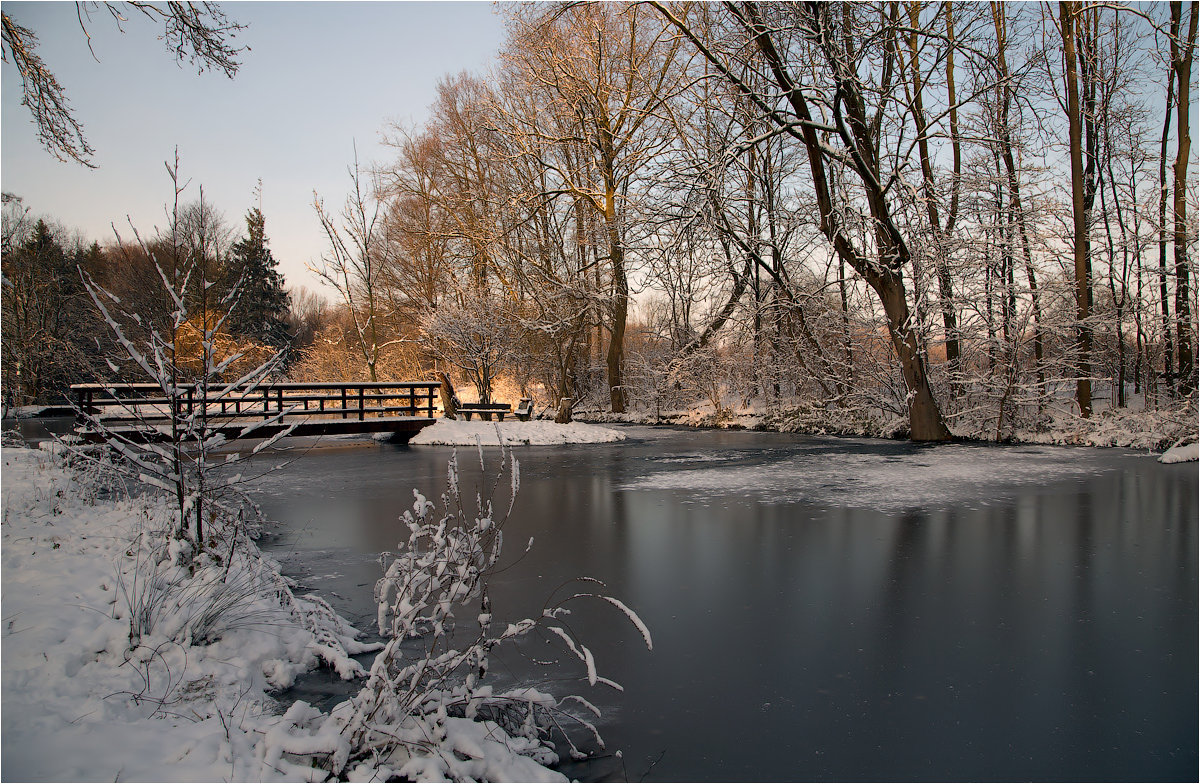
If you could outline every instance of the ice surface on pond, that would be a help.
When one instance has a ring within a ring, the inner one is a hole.
[[[1010,494],[1015,487],[1041,484],[1099,473],[1100,468],[1077,461],[1079,454],[1068,448],[1000,448],[985,446],[948,445],[920,448],[909,454],[855,451],[858,441],[848,441],[849,448],[839,450],[828,445],[813,444],[802,453],[769,451],[756,455],[747,451],[727,450],[705,454],[691,452],[668,455],[656,461],[664,469],[625,484],[623,490],[669,490],[693,493],[700,502],[716,496],[740,495],[765,503],[805,502],[829,506],[868,508],[891,512],[920,507],[976,506]]]
[[[717,463],[728,461],[731,457],[730,453],[726,452],[720,452],[716,453],[692,453],[673,455],[661,458],[657,461],[661,463],[674,464]]]
[[[413,445],[474,445],[478,443],[483,446],[544,445],[615,442],[625,439],[624,435],[608,428],[577,422],[562,424],[546,421],[510,421],[498,422],[439,419],[434,425],[425,428],[408,442]]]

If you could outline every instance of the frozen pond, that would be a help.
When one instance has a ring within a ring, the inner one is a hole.
[[[629,780],[1197,780],[1197,464],[1165,466],[1133,451],[1035,447],[941,446],[758,433],[626,427],[630,440],[617,444],[517,448],[523,482],[505,542],[510,562],[533,536],[533,552],[492,584],[493,607],[500,618],[535,613],[562,582],[580,575],[598,578],[645,619],[655,638],[652,653],[617,613],[597,609],[572,616],[603,674],[626,686],[625,694],[575,683],[542,685],[554,691],[582,693],[603,708],[602,734],[622,754],[567,770],[573,778]],[[444,488],[449,448],[326,442],[259,483],[263,511],[286,524],[265,544],[297,577],[369,629],[378,555],[406,535],[396,517],[412,503],[413,487],[435,500]],[[460,447],[464,495],[472,496],[480,481],[476,450]],[[515,651],[492,662],[501,677],[530,678],[530,666]],[[570,674],[583,672],[564,655]]]

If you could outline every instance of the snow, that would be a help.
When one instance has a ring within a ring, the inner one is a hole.
[[[307,657],[304,645],[294,635],[243,634],[212,651],[188,650],[152,638],[144,648],[129,650],[129,622],[114,617],[123,599],[115,565],[137,536],[136,527],[162,510],[134,503],[90,507],[80,499],[71,476],[42,451],[3,449],[3,710],[1,711],[4,779],[99,780],[158,778],[169,767],[178,778],[217,780],[234,776],[233,749],[223,730],[219,711],[251,723],[268,710],[267,679],[254,659],[302,660]]]
[[[708,455],[681,453],[660,458],[664,469],[626,483],[622,489],[685,491],[697,501],[736,493],[763,503],[807,502],[820,505],[867,508],[890,514],[914,507],[959,507],[979,498],[998,497],[1015,485],[1039,485],[1054,480],[1088,476],[1096,471],[1075,460],[1075,449],[1033,446],[999,449],[993,447],[956,444],[926,447],[892,455],[855,451],[856,438],[817,444],[800,454],[770,459],[750,458],[740,450],[719,450]]]
[[[99,491],[51,450],[6,447],[0,452],[3,516],[0,578],[3,598],[0,779],[9,780],[147,780],[250,781],[323,780],[329,775],[317,762],[339,742],[331,716],[298,701],[283,717],[272,694],[324,660],[345,677],[362,674],[362,667],[348,656],[378,648],[353,641],[354,631],[317,596],[294,597],[279,579],[278,566],[250,545],[229,568],[247,587],[242,594],[215,597],[230,604],[231,612],[221,614],[203,643],[185,635],[180,642],[180,610],[169,606],[150,631],[131,644],[130,614],[149,586],[183,584],[183,593],[170,594],[172,601],[196,602],[212,597],[185,568],[149,559],[145,541],[162,541],[164,526],[173,525],[170,507],[160,499]],[[468,760],[412,757],[409,762],[434,777],[484,775],[495,780],[546,780],[562,778],[539,764],[497,727],[452,719],[446,735]]]
[[[1166,464],[1188,462],[1200,460],[1200,443],[1193,443],[1193,444],[1177,446],[1168,450],[1159,458],[1159,462]]]
[[[518,421],[488,422],[453,420],[442,418],[433,425],[425,428],[408,442],[414,445],[474,445],[478,443],[483,446],[540,445],[550,445],[584,443],[605,443],[625,440],[625,435],[610,429],[578,422],[559,424],[553,422],[537,420],[525,422]]]

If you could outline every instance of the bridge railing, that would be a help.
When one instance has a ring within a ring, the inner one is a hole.
[[[176,395],[166,396],[161,386],[153,383],[75,384],[71,388],[80,415],[97,416],[107,421],[167,419],[171,416],[192,416],[202,407],[207,416],[234,419],[268,418],[283,415],[364,420],[368,418],[404,416],[433,418],[436,413],[436,398],[440,383],[435,381],[411,382],[282,382],[227,390],[221,386],[210,385],[206,396],[194,385],[180,385]]]

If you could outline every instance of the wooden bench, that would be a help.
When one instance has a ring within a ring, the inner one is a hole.
[[[517,417],[519,421],[529,421],[531,417],[533,408],[533,403],[531,398],[521,398],[516,408],[513,413]]]
[[[512,413],[512,408],[511,404],[502,404],[494,403],[490,404],[474,403],[460,403],[458,406],[458,412],[462,414],[465,420],[470,421],[474,414],[478,414],[482,420],[491,421],[492,415],[496,415],[498,421],[503,421],[506,414]]]

